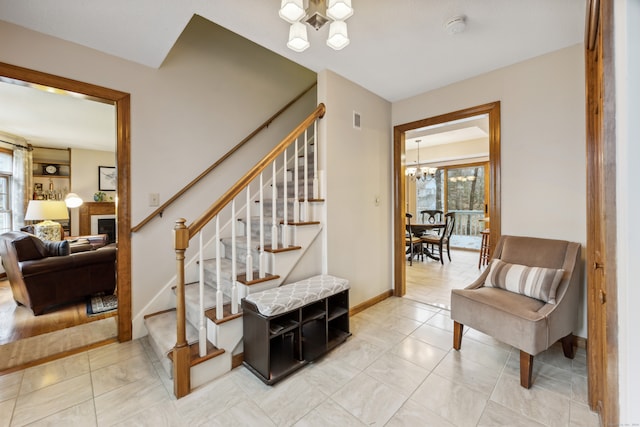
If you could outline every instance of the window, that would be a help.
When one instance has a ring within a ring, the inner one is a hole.
[[[12,230],[11,194],[10,190],[11,186],[12,170],[12,152],[8,150],[0,149],[0,234]]]

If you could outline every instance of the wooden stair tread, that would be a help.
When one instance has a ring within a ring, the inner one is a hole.
[[[246,281],[246,273],[240,274],[238,275],[236,280],[241,283],[245,285],[249,286],[280,278],[280,276],[266,273],[264,278],[259,278],[259,271],[255,270],[253,275],[254,279],[250,281]]]
[[[166,313],[176,311],[176,309],[174,308],[168,308],[170,309],[163,310],[158,312],[147,314],[143,316],[144,319],[148,319],[149,318],[157,315],[161,315]]]
[[[207,340],[207,354],[204,356],[199,356],[199,343],[194,343],[189,346],[190,360],[190,366],[192,367],[225,353],[225,349],[219,349],[209,342]],[[170,351],[167,356],[173,364],[173,351]]]
[[[270,248],[272,247],[266,248],[264,250],[265,252],[274,253],[278,253],[290,251],[299,250],[303,248],[300,246],[295,246],[291,245],[286,247],[282,247],[281,245],[278,245],[278,248],[274,249]]]
[[[223,319],[216,319],[216,308],[209,309],[205,311],[205,316],[216,324],[218,325],[232,320],[238,318],[242,316],[242,308],[240,307],[238,308],[239,312],[234,314],[231,311],[231,305],[230,303],[224,304],[223,309]]]
[[[320,221],[308,221],[304,222],[301,221],[297,222],[288,222],[287,225],[296,226],[312,225],[316,225],[320,224]],[[281,224],[284,224],[283,220],[282,222],[281,220]]]

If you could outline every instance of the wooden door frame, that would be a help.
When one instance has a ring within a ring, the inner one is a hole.
[[[588,348],[587,358],[589,401],[590,408],[599,412],[601,425],[619,425],[618,358],[617,260],[616,186],[616,158],[614,40],[614,2],[609,0],[588,0],[585,33],[585,50],[587,193],[587,249],[586,254],[587,292]]]
[[[82,94],[93,100],[110,104],[115,106],[116,112],[117,141],[116,152],[116,162],[118,174],[117,189],[117,271],[118,323],[118,338],[119,342],[132,340],[131,283],[130,186],[130,94],[107,88],[13,65],[0,62],[0,76]]]
[[[484,114],[488,114],[489,126],[489,151],[490,155],[489,168],[490,189],[489,214],[491,221],[491,231],[490,238],[491,246],[495,245],[501,233],[501,220],[500,141],[500,100],[490,103],[408,123],[394,126],[393,171],[394,204],[393,208],[394,222],[394,296],[403,296],[406,292],[405,251],[405,206],[406,202],[405,193],[406,178],[405,173],[405,135],[407,131]]]

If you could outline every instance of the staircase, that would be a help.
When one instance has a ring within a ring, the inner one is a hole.
[[[325,113],[323,104],[318,109],[297,128],[217,202],[209,209],[215,213],[206,213],[188,227],[184,227],[184,220],[178,221],[175,231],[177,260],[183,267],[178,269],[175,306],[160,312],[146,315],[144,322],[149,334],[149,341],[169,378],[174,379],[174,393],[180,398],[194,388],[211,381],[240,364],[242,360],[242,314],[239,310],[239,301],[248,294],[280,286],[285,280],[322,230],[318,210],[323,208],[322,200],[318,199],[317,158],[317,120]],[[190,239],[198,236],[198,261],[190,263],[184,269],[184,253]],[[232,198],[226,197],[229,192],[237,193]]]

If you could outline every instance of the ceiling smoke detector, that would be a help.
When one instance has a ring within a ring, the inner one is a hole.
[[[466,17],[463,15],[460,15],[449,18],[445,23],[444,26],[448,34],[452,35],[460,33],[464,31],[466,27]]]

